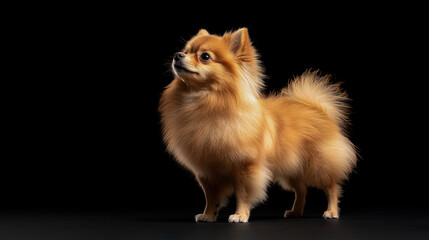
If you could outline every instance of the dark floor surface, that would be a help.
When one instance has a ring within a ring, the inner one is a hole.
[[[190,210],[182,209],[175,211],[170,214],[164,211],[152,210],[67,210],[42,210],[3,210],[0,214],[0,239],[4,240],[27,239],[53,239],[57,240],[68,239],[77,239],[81,240],[90,239],[194,239],[350,239],[429,239],[429,214],[421,209],[373,209],[349,210],[343,213],[339,220],[325,220],[321,218],[321,212],[314,212],[306,213],[304,217],[297,219],[283,219],[280,212],[273,212],[261,209],[253,212],[249,224],[235,224],[227,223],[227,212],[219,216],[219,223],[197,223],[193,222],[194,209]]]

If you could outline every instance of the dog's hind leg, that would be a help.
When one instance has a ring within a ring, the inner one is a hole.
[[[305,203],[305,199],[307,191],[305,184],[301,182],[294,180],[288,180],[288,185],[294,190],[295,194],[295,198],[293,206],[291,210],[286,210],[284,216],[286,218],[297,217],[301,217],[303,214]]]

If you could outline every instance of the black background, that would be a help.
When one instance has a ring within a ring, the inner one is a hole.
[[[222,34],[226,31],[247,27],[254,45],[259,52],[267,75],[265,93],[279,90],[286,85],[288,80],[310,68],[333,76],[334,81],[341,81],[352,99],[350,138],[358,147],[361,158],[355,171],[345,186],[341,206],[342,210],[407,206],[427,209],[426,185],[427,179],[426,159],[422,153],[426,144],[426,110],[423,106],[425,76],[417,71],[424,69],[421,36],[424,31],[418,18],[404,16],[405,10],[381,15],[380,12],[389,12],[387,8],[362,8],[311,12],[305,7],[287,9],[281,13],[263,9],[253,12],[241,11],[242,16],[231,10],[219,13],[189,10],[152,13],[152,8],[143,6],[133,9],[103,8],[99,6],[79,11],[58,10],[52,15],[38,15],[38,21],[25,20],[17,29],[22,35],[16,38],[17,49],[10,62],[17,63],[13,68],[12,85],[5,105],[4,152],[1,169],[1,208],[56,208],[79,209],[117,208],[168,209],[173,210],[191,206],[203,210],[204,196],[191,173],[179,166],[166,151],[161,136],[158,108],[159,97],[164,88],[173,78],[169,69],[172,55],[183,47],[186,41],[203,28],[214,34]],[[291,207],[293,196],[274,185],[269,190],[269,200],[258,208],[282,211]],[[327,205],[323,193],[312,189],[307,196],[307,207],[322,212]],[[190,217],[198,212],[189,212]]]

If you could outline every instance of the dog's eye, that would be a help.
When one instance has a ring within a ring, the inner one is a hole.
[[[210,61],[211,59],[210,55],[207,53],[202,53],[199,58],[200,58],[201,61],[206,62]]]

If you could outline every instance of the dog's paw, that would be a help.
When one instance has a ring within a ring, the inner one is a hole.
[[[328,219],[338,219],[339,217],[339,216],[338,212],[332,211],[325,211],[323,215],[323,218]]]
[[[202,214],[197,214],[195,217],[195,221],[198,222],[216,222],[216,217],[214,215]]]
[[[231,223],[247,223],[249,218],[250,217],[245,215],[239,214],[232,214],[231,216],[230,214],[228,221]]]
[[[302,213],[300,212],[290,210],[286,210],[284,214],[284,217],[287,218],[292,218],[301,217],[302,215]]]

